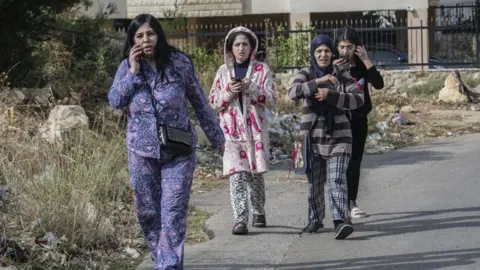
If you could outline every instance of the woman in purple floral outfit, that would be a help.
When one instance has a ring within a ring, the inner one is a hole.
[[[193,146],[196,145],[197,135],[191,126],[187,102],[189,101],[197,115],[201,126],[213,146],[223,152],[224,138],[214,111],[210,106],[196,77],[193,65],[189,57],[168,44],[163,30],[158,21],[150,14],[140,14],[130,24],[124,50],[125,56],[117,71],[114,82],[108,95],[111,106],[117,109],[126,107],[128,111],[128,120],[126,140],[131,185],[134,190],[135,201],[139,222],[150,248],[154,269],[183,269],[184,244],[189,198],[196,160],[194,148],[190,154],[180,155],[164,151],[160,146],[157,130],[159,123],[171,127],[190,131],[193,137]]]

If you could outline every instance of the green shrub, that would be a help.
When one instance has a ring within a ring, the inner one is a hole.
[[[297,32],[294,32],[286,34],[282,33],[285,29],[281,26],[276,29],[281,33],[275,33],[273,37],[271,37],[271,45],[268,50],[268,60],[273,68],[286,67],[301,67],[308,66],[310,62],[310,42],[314,34],[314,27],[305,27],[301,22],[297,22]]]

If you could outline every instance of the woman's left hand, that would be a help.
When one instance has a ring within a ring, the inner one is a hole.
[[[322,101],[326,99],[328,95],[328,89],[326,88],[319,88],[317,93],[315,94],[315,98],[320,101]]]
[[[364,61],[369,61],[368,55],[367,52],[363,46],[356,46],[356,49],[355,54],[359,57],[361,61],[366,62]]]
[[[245,92],[249,89],[251,82],[249,79],[245,78],[242,81],[242,91]]]
[[[362,62],[363,62],[367,69],[368,71],[373,65],[373,64],[369,58],[367,52],[363,46],[356,46],[356,54]]]

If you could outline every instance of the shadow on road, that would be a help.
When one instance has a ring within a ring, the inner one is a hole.
[[[408,165],[417,164],[423,162],[434,161],[438,161],[452,159],[454,154],[450,152],[446,152],[430,150],[410,151],[412,150],[397,150],[395,151],[377,155],[365,155],[363,159],[362,165],[362,169],[372,169],[392,165]],[[299,177],[299,175],[295,175],[294,171],[290,169],[293,167],[291,161],[282,161],[281,163],[275,164],[270,165],[270,171],[275,172],[283,171],[286,173],[290,172],[290,176],[295,177]]]
[[[412,151],[406,150],[399,150],[379,155],[365,155],[363,159],[362,168],[365,169],[370,169],[377,168],[385,166],[394,165],[410,165],[428,161],[438,161],[451,159],[453,157],[453,153],[447,152],[438,151],[430,150]]]
[[[189,263],[187,269],[262,269],[266,268],[285,269],[370,269],[374,270],[381,269],[422,269],[424,270],[463,266],[476,263],[475,260],[480,258],[480,248],[473,249],[464,249],[407,254],[353,258],[349,258],[344,260],[330,260],[307,263],[298,263],[271,265],[255,264],[201,264]],[[388,213],[381,213],[371,214],[370,217],[380,217],[376,220],[365,220],[360,223],[355,222],[355,231],[372,232],[375,233],[367,236],[353,237],[347,241],[355,241],[368,240],[372,238],[412,233],[447,229],[471,227],[480,227],[480,207],[461,208],[429,211],[419,211]],[[434,216],[445,214],[453,214],[455,213],[467,213],[467,216],[447,217],[443,218]],[[293,227],[271,226],[277,228],[289,228],[300,229]],[[267,232],[258,232],[258,234],[263,234]],[[270,232],[281,234],[284,232]],[[382,216],[390,216],[385,218]]]
[[[329,260],[316,262],[304,263],[281,264],[275,265],[249,264],[188,264],[188,269],[263,269],[267,267],[278,269],[367,269],[371,270],[390,269],[419,269],[426,270],[469,265],[475,263],[475,259],[480,257],[480,247],[473,249],[464,249],[444,251],[419,253],[406,254],[382,256],[365,257],[361,258],[350,258],[342,260]]]
[[[355,222],[355,227],[356,231],[373,232],[378,232],[378,233],[366,236],[356,237],[349,238],[352,240],[366,240],[377,237],[396,235],[420,232],[425,231],[430,231],[448,229],[459,228],[480,227],[480,207],[470,207],[468,208],[460,208],[444,210],[412,212],[384,213],[372,214],[370,217],[386,215],[401,215],[401,216],[389,218],[373,220],[371,221]],[[463,216],[443,218],[427,218],[428,216],[432,216],[444,214],[459,213],[462,212],[479,212]]]

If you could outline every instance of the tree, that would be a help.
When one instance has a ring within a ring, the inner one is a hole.
[[[57,15],[79,5],[83,5],[86,9],[92,4],[91,0],[24,0],[20,1],[16,0],[2,0],[0,3],[0,46],[2,49],[2,56],[0,59],[0,72],[7,71],[15,66],[15,72],[11,73],[10,79],[15,84],[21,84],[24,78],[33,67],[35,63],[32,54],[36,44],[40,41],[48,40],[52,32],[52,28],[56,20]]]

